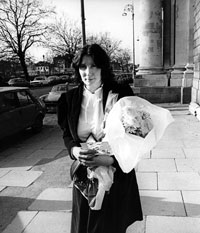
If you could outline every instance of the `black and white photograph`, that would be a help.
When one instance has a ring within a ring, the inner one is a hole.
[[[0,233],[200,233],[200,228],[200,4],[200,0],[0,0]]]

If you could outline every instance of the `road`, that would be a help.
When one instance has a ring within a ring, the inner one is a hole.
[[[31,87],[30,89],[34,94],[35,96],[40,97],[42,95],[49,93],[53,86],[44,86],[42,87],[33,87],[35,88]],[[68,87],[69,90],[75,87],[76,85],[77,84],[70,83]]]

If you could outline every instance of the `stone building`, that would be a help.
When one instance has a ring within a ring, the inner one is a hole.
[[[135,60],[138,62],[139,66],[138,70],[134,79],[134,89],[136,93],[154,103],[165,102],[173,102],[190,103],[191,101],[200,102],[200,94],[197,87],[200,66],[196,65],[199,59],[198,50],[198,35],[200,35],[200,11],[200,0],[134,0],[133,3],[134,8],[132,12],[133,14],[134,35],[135,55]]]
[[[51,64],[49,62],[41,61],[35,64],[35,68],[37,75],[49,75],[50,73],[50,66]]]
[[[194,70],[192,86],[192,91],[190,107],[190,112],[191,112],[198,117],[197,118],[200,120],[200,0],[194,0],[194,9],[193,7],[194,23],[193,30],[191,30],[194,36],[193,41],[193,52],[192,56],[194,65]]]

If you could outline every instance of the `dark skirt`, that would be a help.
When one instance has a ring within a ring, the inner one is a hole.
[[[135,172],[134,170],[127,174],[122,172],[122,170],[118,167],[115,172],[114,177],[114,182],[109,192],[104,197],[104,198],[101,210],[92,210],[89,208],[87,199],[84,197],[76,187],[73,187],[73,199],[72,214],[71,229],[71,233],[125,233],[128,226],[138,220],[143,220],[142,210],[141,205],[138,188]]]

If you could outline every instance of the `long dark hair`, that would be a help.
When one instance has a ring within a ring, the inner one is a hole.
[[[112,83],[114,80],[114,75],[112,71],[110,63],[110,59],[106,52],[105,51],[100,45],[96,44],[92,44],[90,45],[86,45],[81,49],[79,51],[75,56],[72,63],[72,66],[75,70],[75,77],[80,83],[81,79],[79,72],[79,68],[82,61],[83,56],[87,55],[92,57],[93,60],[96,66],[101,69],[101,73],[102,83]]]

